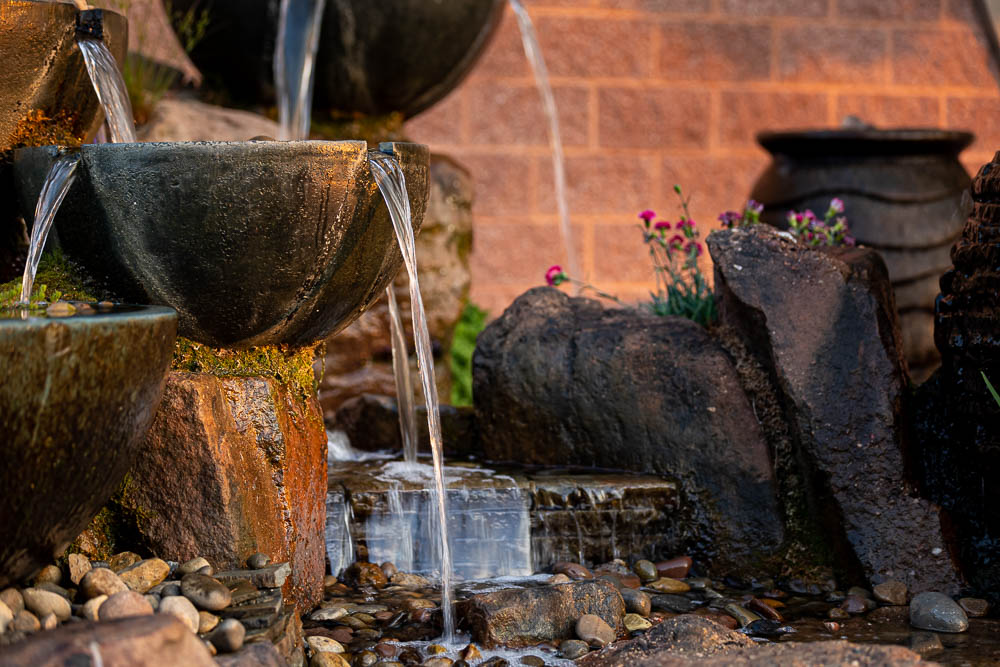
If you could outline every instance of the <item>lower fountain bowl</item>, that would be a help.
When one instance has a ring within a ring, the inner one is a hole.
[[[85,145],[77,176],[54,222],[61,247],[102,287],[125,301],[166,305],[178,310],[180,335],[215,347],[234,348],[278,344],[305,346],[323,339],[351,323],[374,302],[403,264],[387,208],[370,172],[366,142],[285,142],[261,141]],[[428,193],[429,150],[420,144],[383,144],[397,157],[405,175],[415,231],[423,219]],[[21,207],[27,219],[58,147],[17,150],[14,169]]]
[[[0,589],[22,580],[63,553],[109,499],[131,467],[160,401],[176,335],[177,315],[166,307],[118,307],[110,312],[61,318],[14,318],[0,310],[0,363],[4,370],[4,381],[0,385],[0,420],[3,430],[0,506]]]
[[[4,66],[0,70],[0,152],[16,146],[50,144],[56,141],[68,141],[68,136],[84,142],[94,137],[104,117],[76,41],[77,10],[73,2],[54,2],[47,0],[0,0],[0,52],[4,57]],[[119,62],[123,62],[127,45],[125,16],[108,10],[95,10],[92,14],[103,30],[103,39]]]

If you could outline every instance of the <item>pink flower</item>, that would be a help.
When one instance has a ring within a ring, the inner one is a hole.
[[[667,221],[659,221],[654,224],[654,229],[659,230],[671,230],[671,224]]]
[[[644,210],[638,216],[648,224],[656,215],[654,211],[650,210]]]
[[[844,202],[839,198],[833,198],[830,203],[830,209],[836,213],[844,213]]]
[[[702,253],[702,247],[700,243],[693,241],[689,241],[685,247],[685,252],[690,253],[694,252],[694,256],[700,256]]]
[[[553,265],[546,272],[545,277],[547,284],[554,287],[559,285],[569,279],[565,273],[564,274],[560,265]]]
[[[683,247],[685,241],[684,237],[678,234],[676,234],[670,239],[669,243],[670,247],[679,248]]]

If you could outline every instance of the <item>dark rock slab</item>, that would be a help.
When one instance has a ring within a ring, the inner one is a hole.
[[[258,641],[252,643],[248,643],[236,652],[218,655],[215,659],[215,664],[221,667],[287,667],[288,664],[273,644],[265,641]]]
[[[918,497],[907,475],[908,463],[904,456],[904,397],[907,380],[891,288],[883,262],[875,251],[860,248],[826,251],[807,248],[773,230],[764,227],[714,232],[707,240],[716,267],[715,282],[722,322],[739,332],[765,368],[769,368],[807,478],[815,480],[813,512],[826,521],[827,532],[842,544],[841,559],[852,552],[873,585],[889,579],[901,580],[911,591],[936,590],[957,593],[963,580],[952,559],[937,506]]]
[[[767,444],[729,358],[703,328],[683,318],[659,318],[639,311],[606,308],[594,300],[570,297],[552,288],[535,288],[520,297],[479,336],[474,362],[474,391],[484,456],[494,460],[512,460],[530,464],[594,466],[656,473],[678,481],[681,499],[673,534],[667,538],[672,553],[687,553],[718,571],[746,568],[752,555],[772,552],[783,542],[782,520],[776,502]]]
[[[544,641],[574,638],[576,624],[581,615],[592,614],[599,617],[620,634],[623,628],[624,602],[614,585],[607,581],[597,580],[525,589],[511,589],[475,595],[462,604],[460,612],[466,625],[472,630],[474,643],[489,648],[498,646],[521,647],[534,645]]]
[[[402,450],[402,438],[400,433],[398,408],[395,397],[366,393],[343,402],[335,414],[335,425],[345,431],[353,447],[365,451]],[[442,433],[446,453],[454,455],[478,450],[478,433],[474,409],[470,407],[457,407],[449,405],[440,405],[440,414]],[[416,407],[418,438],[418,451],[429,452],[430,448],[425,406]]]
[[[163,404],[146,439],[144,458],[132,468],[128,505],[144,509],[138,516],[140,532],[153,553],[168,553],[181,562],[202,555],[223,571],[214,576],[225,583],[244,578],[259,587],[284,586],[286,597],[308,610],[321,600],[325,556],[324,535],[326,483],[326,435],[317,400],[303,400],[293,390],[275,380],[263,378],[220,378],[207,374],[172,372],[168,379]],[[284,562],[259,570],[224,571],[242,565],[251,554],[262,552]]]
[[[87,621],[65,625],[54,630],[37,634],[23,641],[0,649],[0,665],[31,665],[35,667],[60,667],[98,664],[97,654],[104,665],[128,665],[134,667],[158,667],[164,664],[164,656],[169,656],[170,664],[183,665],[191,667],[213,667],[215,663],[205,645],[177,618],[170,614],[144,615],[96,623]]]

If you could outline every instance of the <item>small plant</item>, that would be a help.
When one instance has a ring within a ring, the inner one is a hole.
[[[797,237],[800,242],[813,246],[855,246],[855,239],[848,234],[847,218],[843,216],[844,210],[844,202],[838,198],[833,198],[821,221],[810,209],[803,212],[790,211],[787,217],[790,232]]]
[[[485,327],[488,313],[470,302],[465,307],[453,335],[450,353],[450,366],[452,374],[452,382],[450,398],[453,406],[473,406],[472,381],[472,360],[478,335]]]
[[[45,253],[40,260],[29,304],[50,303],[63,299],[77,301],[96,301],[82,278],[80,270],[66,258],[61,249]],[[22,280],[19,276],[14,280],[0,285],[0,307],[9,308],[17,305],[20,301]]]
[[[996,403],[1000,406],[1000,395],[989,380],[985,374],[985,372],[981,371],[981,375],[986,385],[986,386]]]
[[[751,199],[746,204],[742,212],[728,211],[719,215],[718,219],[725,228],[730,229],[741,227],[750,227],[760,223],[760,217],[764,209],[763,205]]]

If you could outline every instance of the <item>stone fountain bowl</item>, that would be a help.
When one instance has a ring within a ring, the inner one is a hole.
[[[0,361],[5,375],[0,385],[0,423],[3,427],[0,506],[0,589],[18,582],[62,554],[71,541],[79,535],[114,492],[132,465],[159,403],[176,338],[177,317],[171,309],[153,306],[116,306],[111,312],[60,318],[12,318],[10,311],[0,311]]]
[[[105,289],[125,301],[168,305],[178,311],[180,335],[215,347],[236,348],[274,344],[302,346],[314,343],[348,325],[375,301],[403,264],[387,208],[371,174],[366,142],[285,142],[263,141],[85,145],[76,178],[54,222],[62,249]],[[428,148],[419,144],[382,144],[398,158],[407,180],[415,232],[422,221],[428,194]],[[14,168],[20,203],[28,220],[57,146],[16,150]]]
[[[507,0],[330,0],[326,4],[316,62],[314,109],[376,115],[400,112],[409,118],[433,105],[459,84],[478,59],[500,23]],[[280,0],[215,0],[212,6],[213,38],[204,40],[192,53],[192,58],[209,81],[224,82],[231,94],[248,102],[274,103],[272,60],[278,27]],[[184,8],[197,5],[199,0],[175,0],[174,5]]]
[[[43,145],[66,140],[67,136],[83,141],[91,141],[103,121],[103,115],[76,41],[77,9],[73,3],[44,0],[0,0],[0,51],[4,60],[0,73],[0,152],[22,145]],[[127,26],[125,16],[109,10],[92,10],[86,13],[101,25],[105,42],[118,61],[123,62],[127,45]]]

